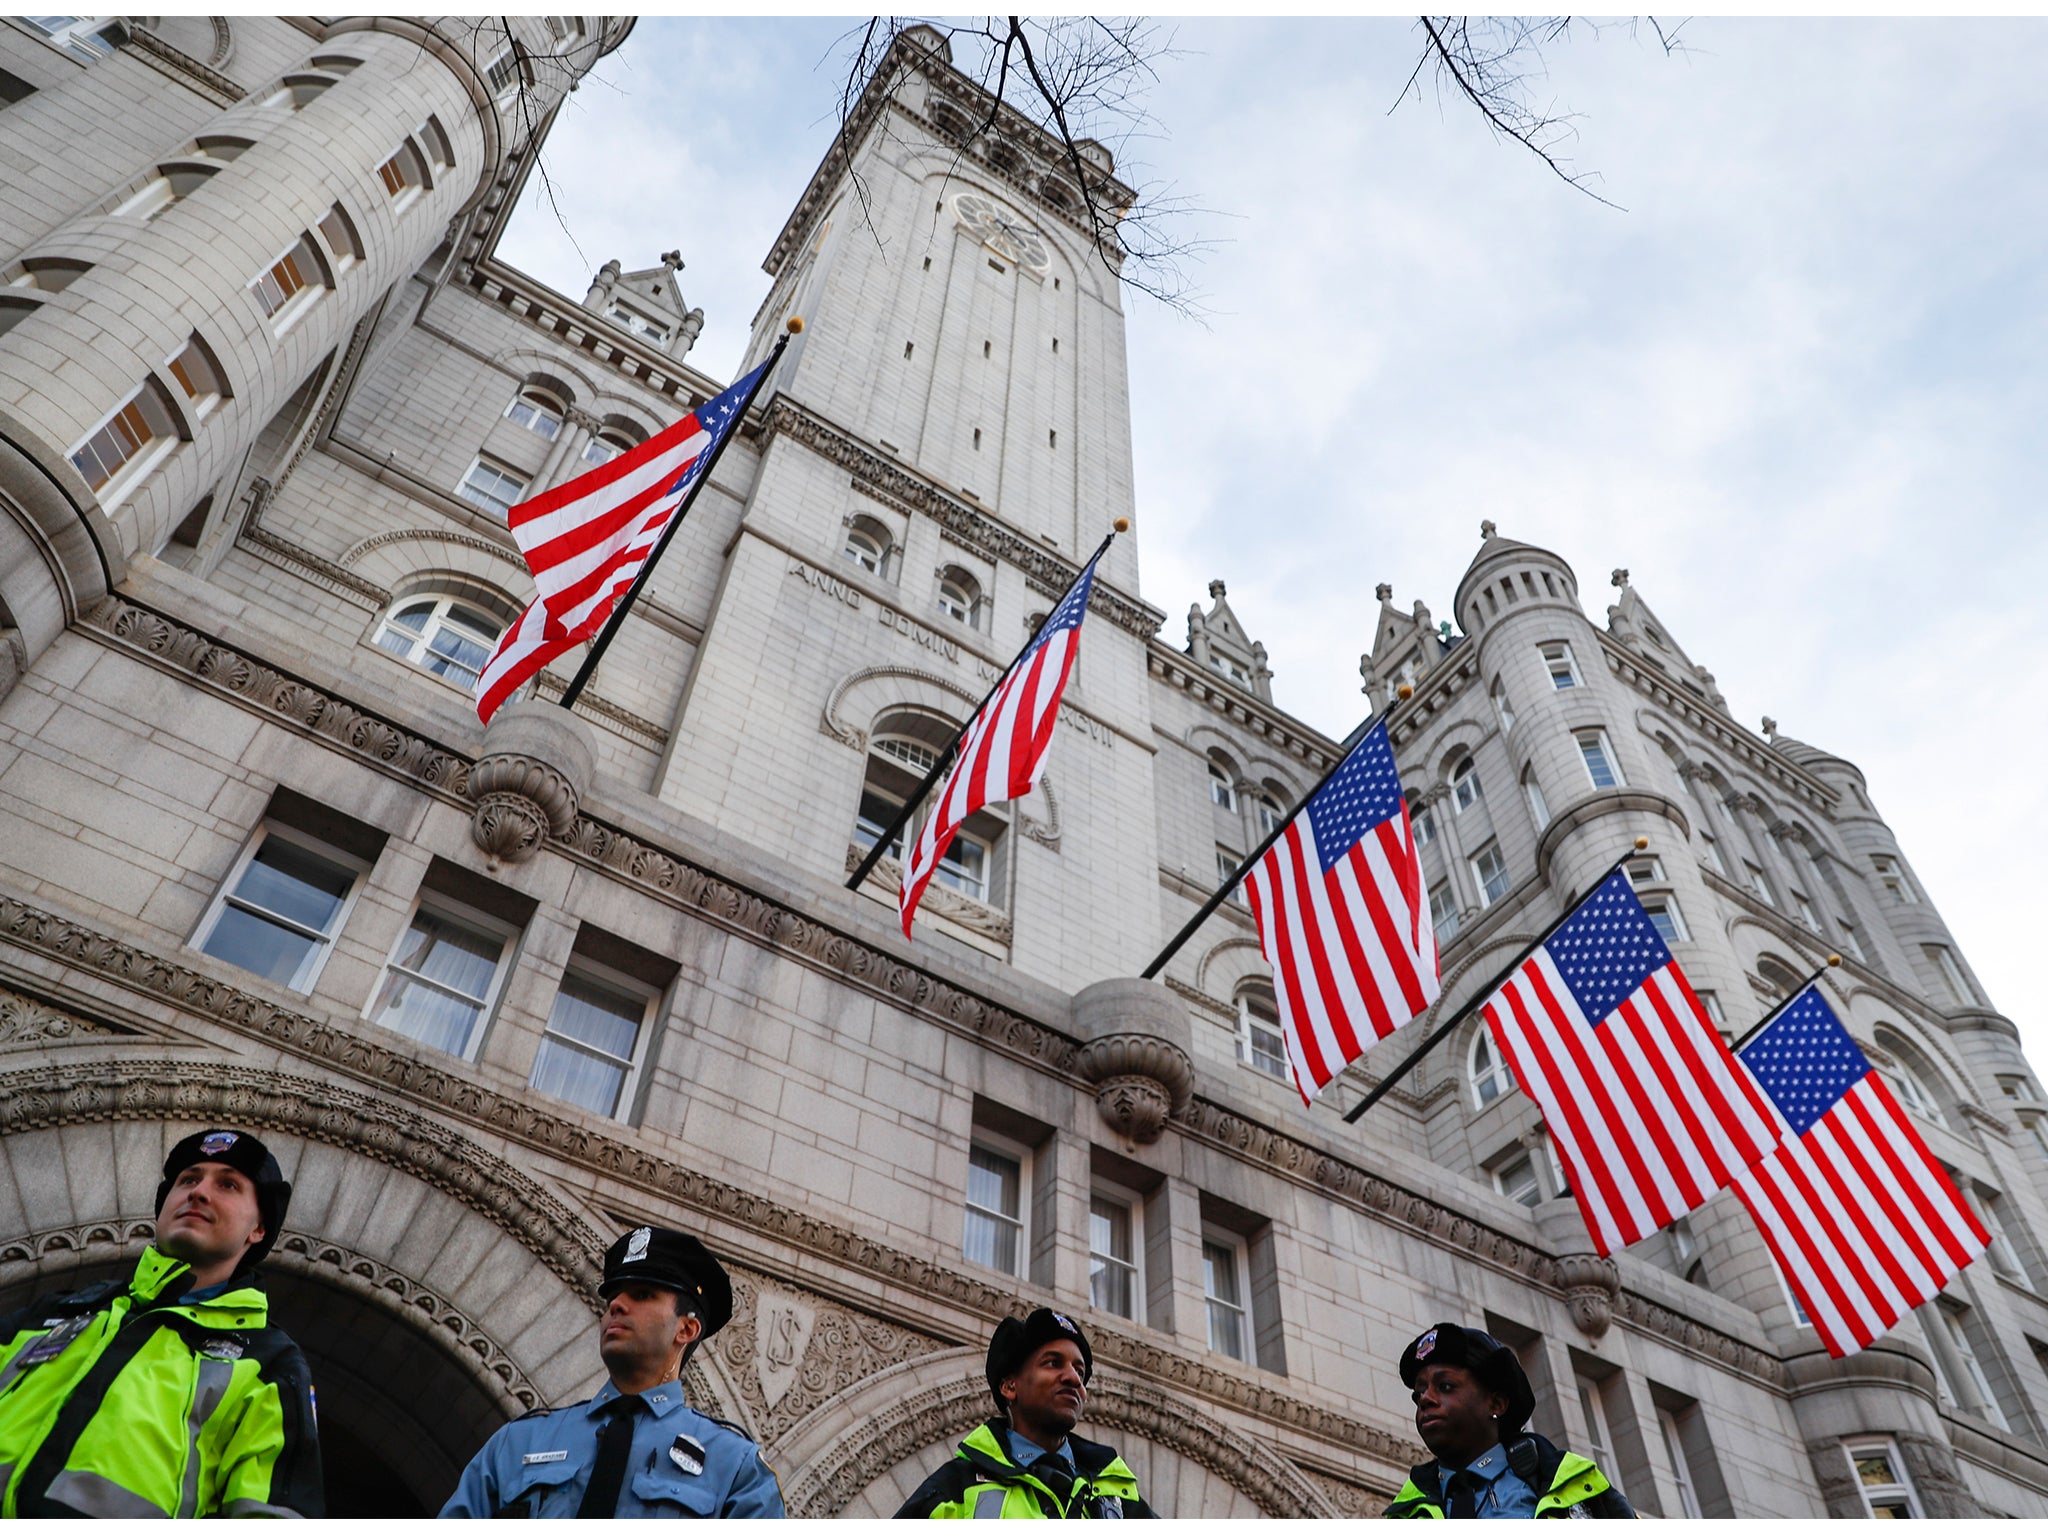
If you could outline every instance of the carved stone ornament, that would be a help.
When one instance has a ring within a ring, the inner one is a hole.
[[[495,862],[519,863],[533,856],[550,836],[565,837],[576,825],[582,788],[592,782],[596,754],[588,727],[567,710],[535,699],[504,705],[492,719],[485,735],[485,751],[468,775],[468,791],[476,806],[472,815],[472,840]]]
[[[1563,1255],[1555,1260],[1556,1281],[1562,1289],[1575,1326],[1590,1339],[1597,1341],[1607,1332],[1613,1320],[1615,1302],[1620,1292],[1619,1271],[1610,1258],[1588,1253]]]
[[[1190,1052],[1191,1028],[1185,1008],[1167,988],[1152,981],[1118,979],[1094,984],[1075,995],[1073,1006],[1077,1030],[1085,1040],[1075,1059],[1076,1069],[1096,1088],[1098,1110],[1107,1124],[1131,1141],[1146,1145],[1158,1140],[1170,1118],[1186,1111],[1193,1101],[1194,1078]]]
[[[754,1366],[766,1406],[773,1411],[796,1381],[817,1321],[815,1308],[805,1301],[780,1289],[763,1287],[756,1293]]]
[[[39,1044],[122,1033],[102,1024],[51,1008],[34,999],[0,986],[0,1046]]]
[[[918,904],[920,913],[941,917],[959,926],[1002,945],[1009,945],[1013,936],[1012,920],[999,910],[934,881],[926,886]],[[901,889],[902,865],[897,859],[884,855],[875,865],[866,883],[880,891],[893,895]],[[850,872],[857,868],[868,850],[856,843],[848,846],[845,868]]]

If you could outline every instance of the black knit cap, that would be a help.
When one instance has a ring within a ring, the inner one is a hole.
[[[224,1164],[247,1176],[254,1186],[264,1238],[248,1250],[237,1267],[237,1274],[254,1268],[267,1256],[280,1234],[288,1209],[293,1186],[283,1178],[277,1159],[259,1139],[245,1132],[215,1128],[194,1133],[176,1144],[167,1157],[155,1202],[155,1213],[160,1217],[175,1179],[188,1168],[205,1161]]]
[[[1000,1391],[1001,1382],[1019,1373],[1035,1351],[1048,1342],[1063,1339],[1078,1345],[1081,1356],[1081,1373],[1084,1384],[1092,1377],[1092,1351],[1083,1331],[1068,1316],[1040,1307],[1021,1320],[1011,1317],[1002,1318],[994,1331],[987,1354],[986,1375],[989,1388],[999,1407],[1007,1407]]]
[[[1424,1365],[1443,1365],[1466,1369],[1484,1389],[1507,1396],[1510,1405],[1500,1418],[1500,1432],[1503,1439],[1518,1433],[1532,1414],[1535,1404],[1533,1391],[1516,1352],[1486,1332],[1443,1321],[1424,1332],[1402,1354],[1399,1370],[1403,1384],[1412,1389]]]
[[[680,1231],[643,1225],[620,1236],[606,1252],[600,1294],[608,1299],[615,1288],[631,1280],[656,1285],[679,1293],[703,1323],[702,1339],[717,1333],[730,1319],[733,1309],[731,1283],[721,1264],[698,1239]]]

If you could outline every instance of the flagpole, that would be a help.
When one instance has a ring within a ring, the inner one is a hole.
[[[1324,786],[1356,749],[1356,745],[1349,751],[1340,752],[1334,762],[1263,841],[1247,855],[1141,973],[1141,979],[1152,979],[1224,900],[1227,896],[1277,842],[1291,822]],[[1391,712],[1393,705],[1379,716],[1369,717],[1368,734],[1373,723],[1387,722],[1391,752]],[[1404,682],[1399,688],[1399,698],[1403,703],[1413,695],[1412,687]]]
[[[1840,966],[1843,958],[1838,954],[1830,954],[1824,964],[1809,975],[1780,1003],[1730,1047],[1731,1052],[1737,1051],[1756,1037],[1802,994],[1823,977],[1829,969]]]
[[[1581,893],[1568,902],[1562,916],[1534,940],[1489,982],[1454,1016],[1435,1030],[1368,1093],[1363,1100],[1344,1114],[1345,1123],[1354,1123],[1478,1007],[1483,1005],[1538,949],[1564,925],[1589,895],[1633,859],[1639,857],[1649,846],[1648,838],[1638,836],[1631,847]]]
[[[802,331],[802,318],[793,316],[788,319],[786,332],[776,343],[758,379],[739,406],[733,429],[718,441],[676,514],[671,518],[623,599],[619,602],[559,701],[564,710],[573,708],[671,540],[711,478],[712,471],[728,443],[739,435],[739,425],[758,394],[773,375],[791,336]]]
[[[918,806],[950,766],[966,731],[1025,655],[1037,642],[1058,606],[1057,602],[1047,613],[1016,656],[998,675],[983,698],[967,716],[935,761],[934,765],[846,882],[845,889],[856,891],[907,824]],[[1082,567],[1083,572],[1106,552],[1116,535],[1129,529],[1129,520],[1123,516],[1114,519],[1113,528]],[[1060,600],[1073,591],[1073,582]],[[1075,584],[1082,578],[1077,574]]]

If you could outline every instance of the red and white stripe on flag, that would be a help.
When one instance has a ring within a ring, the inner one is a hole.
[[[899,892],[899,915],[904,934],[910,937],[915,909],[957,830],[979,808],[1028,794],[1039,781],[1056,724],[1061,696],[1078,654],[1080,626],[1086,611],[1099,552],[1084,569],[964,731],[950,769],[935,798],[934,806],[910,851]]]
[[[1743,1044],[1737,1060],[1772,1105],[1783,1139],[1778,1148],[1742,1175],[1734,1185],[1830,1353],[1838,1357],[1859,1351],[1890,1328],[1910,1308],[1929,1300],[1988,1245],[1989,1235],[1932,1155],[1815,983],[1793,996]]]
[[[571,635],[547,611],[538,598],[521,615],[515,625],[504,634],[482,670],[475,690],[479,717],[487,725],[506,699],[539,673],[553,660],[585,643],[587,635]]]
[[[1989,1235],[1935,1160],[1880,1077],[1872,1071],[1848,1091],[1825,1116],[1737,1178],[1734,1185],[1832,1357],[1860,1351],[1891,1328],[1908,1310],[1933,1298],[1961,1269],[1988,1248]]]
[[[1595,1246],[1601,1254],[1640,1240],[1702,1204],[1778,1144],[1780,1126],[1762,1092],[1717,1034],[1681,970],[1658,938],[1620,872],[1603,882],[1486,1003],[1483,1015],[1514,1075],[1542,1112]]]
[[[1427,1009],[1439,995],[1438,959],[1416,846],[1382,721],[1367,734],[1335,773],[1294,817],[1245,878],[1264,953],[1272,968],[1283,1036],[1297,1089],[1308,1102],[1365,1050]]]

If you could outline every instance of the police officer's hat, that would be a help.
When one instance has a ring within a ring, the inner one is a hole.
[[[1084,1333],[1068,1316],[1040,1307],[1021,1320],[1013,1317],[1002,1318],[994,1331],[987,1354],[986,1375],[989,1388],[999,1407],[1006,1406],[1000,1390],[1001,1382],[1018,1374],[1035,1351],[1048,1342],[1063,1339],[1078,1345],[1081,1356],[1081,1375],[1085,1384],[1092,1375],[1092,1351]]]
[[[640,1226],[620,1236],[606,1252],[600,1295],[608,1299],[616,1287],[631,1280],[656,1285],[678,1292],[703,1322],[703,1337],[707,1338],[727,1324],[733,1312],[731,1281],[717,1259],[699,1240],[682,1232],[654,1226]]]
[[[1429,1329],[1408,1345],[1398,1366],[1403,1384],[1412,1389],[1424,1365],[1446,1365],[1466,1369],[1482,1387],[1508,1398],[1508,1408],[1500,1417],[1500,1432],[1503,1440],[1521,1431],[1536,1406],[1533,1391],[1515,1350],[1485,1332],[1442,1321]]]
[[[248,1250],[237,1267],[237,1273],[252,1269],[266,1257],[280,1234],[288,1209],[293,1186],[283,1178],[280,1165],[264,1144],[248,1133],[216,1128],[193,1133],[176,1144],[167,1157],[155,1201],[154,1212],[160,1216],[175,1179],[185,1170],[201,1162],[217,1162],[233,1168],[250,1179],[254,1186],[264,1238]]]

